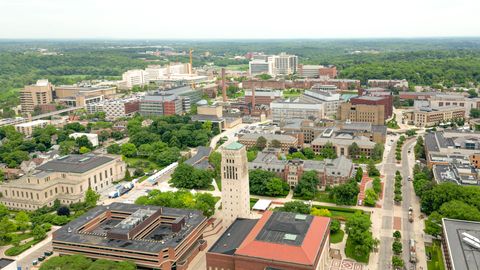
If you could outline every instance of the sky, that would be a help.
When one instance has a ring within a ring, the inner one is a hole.
[[[217,0],[66,0],[0,0],[0,38],[54,39],[80,39],[84,38],[101,39],[240,39],[353,38],[424,37],[457,37],[480,36],[480,0],[304,0],[243,0],[237,1]]]

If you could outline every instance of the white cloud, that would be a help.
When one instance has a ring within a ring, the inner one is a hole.
[[[143,38],[154,39],[187,38],[230,38],[336,38],[446,36],[480,36],[480,22],[476,13],[480,8],[480,0],[404,0],[400,1],[382,0],[338,0],[334,1],[316,0],[275,1],[271,0],[244,0],[240,1],[198,0],[171,1],[155,0],[20,0],[12,1],[0,0],[0,38]]]

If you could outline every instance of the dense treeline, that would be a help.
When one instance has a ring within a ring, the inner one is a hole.
[[[338,61],[341,77],[345,78],[360,79],[364,84],[369,79],[377,78],[380,79],[406,79],[410,82],[416,85],[431,85],[441,83],[446,86],[461,85],[467,86],[471,82],[477,84],[480,82],[480,51],[462,51],[428,51],[410,52],[392,53],[376,55],[367,55],[357,56]]]

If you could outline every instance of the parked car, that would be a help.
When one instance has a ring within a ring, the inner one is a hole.
[[[38,260],[33,260],[32,263],[33,266],[36,266],[38,264]]]

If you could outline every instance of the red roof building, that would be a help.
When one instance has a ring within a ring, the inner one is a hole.
[[[329,232],[330,218],[283,212],[276,212],[266,211],[260,220],[237,219],[217,241],[207,253],[207,269],[254,270],[274,269],[291,270],[319,270],[328,269],[329,257]]]

